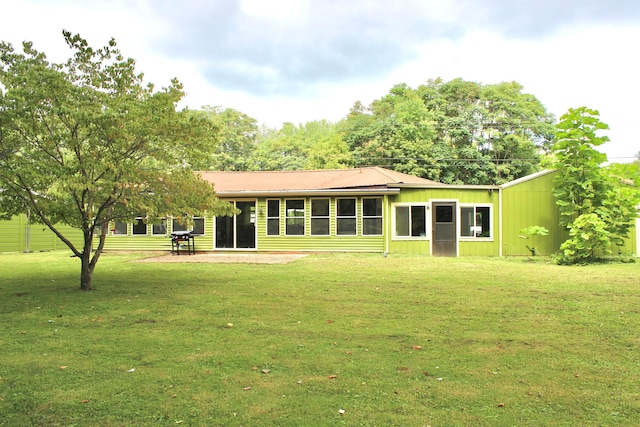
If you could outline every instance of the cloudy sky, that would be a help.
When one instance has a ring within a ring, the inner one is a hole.
[[[640,99],[638,44],[640,40],[640,1],[632,0],[261,0],[0,0],[2,16],[0,39],[17,45],[28,39],[52,61],[63,61],[69,54],[61,34],[62,28],[80,34],[94,47],[102,46],[113,36],[124,54],[137,60],[138,70],[157,86],[167,85],[173,76],[184,83],[187,95],[183,105],[193,109],[206,105],[236,108],[270,127],[280,127],[283,122],[301,123],[324,119],[334,122],[344,117],[356,100],[366,104],[385,95],[394,84],[403,83],[416,87],[431,78],[453,79],[457,77],[486,84],[517,80],[558,117],[572,107],[586,106],[600,110],[602,120],[610,125],[610,142],[603,147],[611,161],[631,161],[640,148],[636,102]]]

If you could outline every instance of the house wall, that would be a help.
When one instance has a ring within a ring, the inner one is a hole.
[[[336,235],[336,197],[329,197],[330,217],[330,236],[312,236],[310,232],[311,222],[310,197],[293,197],[289,199],[305,199],[305,236],[285,236],[285,220],[284,203],[287,198],[270,198],[270,200],[280,200],[281,211],[280,222],[280,236],[267,236],[267,222],[266,218],[267,206],[267,199],[259,198],[257,206],[257,250],[266,252],[289,251],[331,251],[354,252],[384,252],[385,239],[383,235],[377,236],[362,235],[362,197],[356,197],[356,235],[350,236]],[[383,211],[383,226],[387,212]]]
[[[535,246],[541,255],[551,255],[559,249],[561,243],[568,238],[568,234],[559,224],[560,214],[553,193],[553,180],[556,172],[549,173],[509,187],[502,190],[503,216],[503,256],[531,256],[530,252],[525,246]],[[520,237],[520,230],[529,226],[543,226],[549,230],[549,236],[538,236],[526,240]]]
[[[128,223],[128,231],[127,235],[115,235],[110,232],[110,234],[105,241],[105,250],[142,251],[171,251],[171,245],[170,234],[172,231],[172,222],[171,217],[167,222],[167,234],[161,235],[151,235],[151,224],[147,224],[147,235],[132,235],[132,225]],[[213,234],[213,218],[207,217],[204,222],[205,228],[205,235],[201,236],[195,236],[194,241],[196,251],[208,251],[212,250]]]
[[[423,189],[403,188],[398,196],[389,196],[389,209],[390,213],[386,231],[389,237],[389,253],[421,254],[431,254],[431,228],[432,214],[431,203],[439,201],[451,201],[457,203],[457,220],[458,256],[499,256],[500,227],[499,216],[499,195],[497,190],[479,189],[433,188]],[[400,238],[395,235],[393,216],[394,206],[398,204],[415,204],[427,204],[427,235],[423,237],[409,238]],[[461,205],[474,205],[491,206],[491,238],[466,238],[460,237],[460,218],[459,214]]]

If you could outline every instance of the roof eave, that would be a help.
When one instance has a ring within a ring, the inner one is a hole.
[[[224,191],[220,192],[216,191],[217,198],[242,198],[273,197],[300,197],[323,196],[345,196],[390,195],[395,195],[399,194],[400,190],[396,188],[388,188],[368,189],[334,189],[312,190],[280,190],[258,191]]]

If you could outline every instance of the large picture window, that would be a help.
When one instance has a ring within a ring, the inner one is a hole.
[[[297,236],[303,236],[305,233],[305,203],[304,199],[290,199],[285,201],[286,235]]]
[[[423,205],[408,205],[404,206],[395,206],[395,236],[399,237],[418,238],[423,238],[427,236],[426,207]]]
[[[329,198],[324,198],[322,199],[311,199],[311,235],[330,235],[330,216],[329,218],[330,207]]]
[[[340,198],[336,200],[337,209],[336,221],[337,227],[337,235],[356,235],[356,198]]]
[[[460,236],[464,238],[488,238],[492,237],[490,223],[490,206],[462,206],[460,209]]]
[[[382,235],[383,216],[382,215],[383,210],[382,207],[382,198],[378,197],[374,198],[362,198],[362,235]]]
[[[267,230],[266,232],[268,236],[280,236],[280,199],[272,199],[267,201]]]

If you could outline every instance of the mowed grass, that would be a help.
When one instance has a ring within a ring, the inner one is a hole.
[[[0,426],[144,426],[148,425],[229,426],[458,426],[640,425],[640,264],[615,264],[581,267],[563,267],[539,260],[479,258],[443,258],[342,254],[313,255],[286,265],[141,263],[131,262],[143,254],[105,254],[96,268],[93,292],[79,292],[79,261],[64,252],[29,254],[0,254]]]

